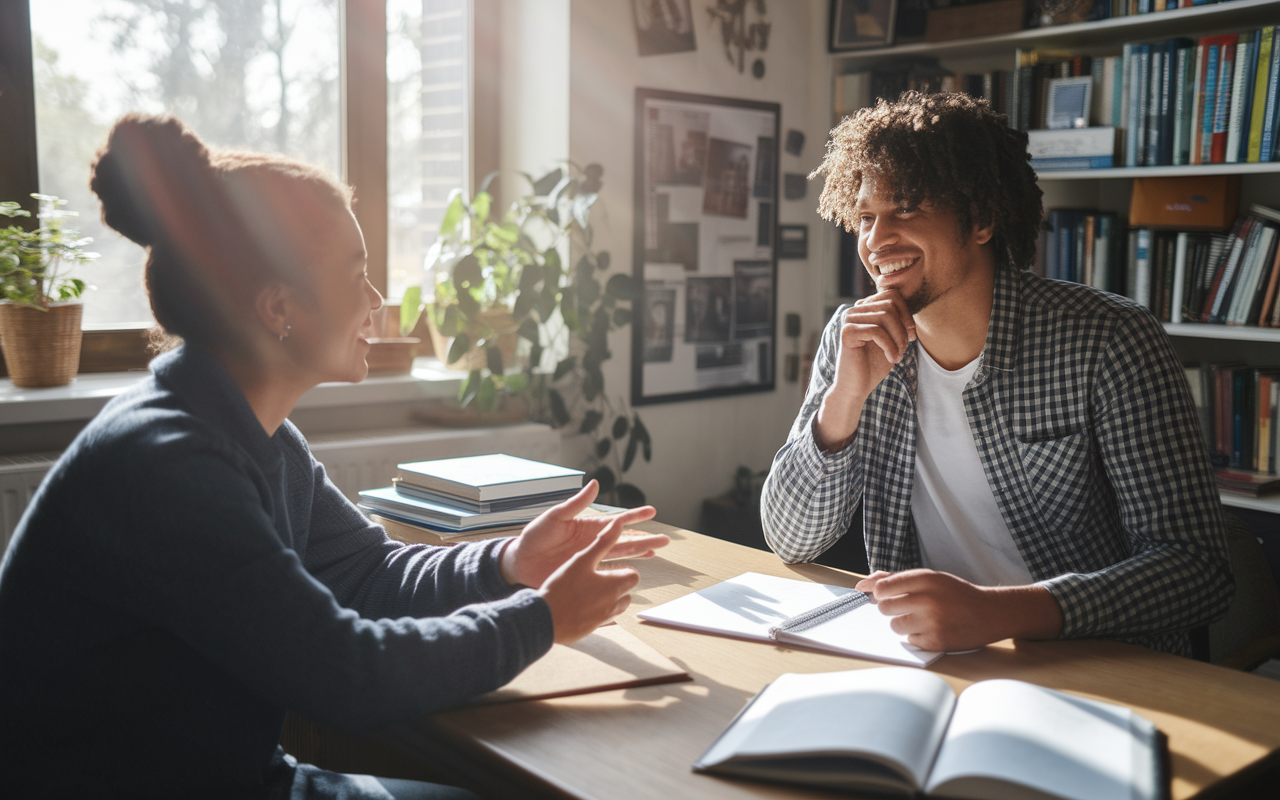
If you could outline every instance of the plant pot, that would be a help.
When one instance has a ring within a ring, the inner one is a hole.
[[[370,374],[406,374],[412,370],[416,347],[422,341],[415,337],[395,337],[393,338],[369,338],[370,349],[366,359]]]
[[[82,337],[81,324],[83,305],[78,302],[51,304],[47,311],[8,302],[0,302],[0,346],[3,350],[8,372],[15,386],[26,388],[39,388],[65,385],[71,382],[78,370]]]
[[[516,338],[517,327],[510,311],[504,308],[481,311],[479,316],[482,321],[498,333],[498,346],[503,358],[503,363],[508,368],[515,364]],[[487,367],[487,355],[474,345],[479,332],[473,329],[467,333],[473,343],[471,348],[466,355],[456,361],[445,363],[445,369],[471,371]],[[455,337],[445,337],[438,329],[427,314],[428,326],[436,356],[442,363],[446,361]]]

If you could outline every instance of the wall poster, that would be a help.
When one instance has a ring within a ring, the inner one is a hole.
[[[633,406],[773,389],[776,346],[776,225],[780,105],[639,88],[636,97],[635,225],[634,274],[644,293],[633,306]]]

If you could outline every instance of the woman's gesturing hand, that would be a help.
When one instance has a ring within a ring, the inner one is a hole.
[[[595,499],[598,493],[598,483],[592,479],[577,495],[545,512],[527,525],[519,536],[504,549],[500,563],[503,576],[508,583],[540,588],[549,577],[572,557],[595,543],[599,534],[616,521],[619,536],[623,526],[651,519],[656,513],[652,506],[643,506],[610,516],[601,515],[578,517]],[[656,534],[617,542],[617,535],[601,559],[610,559],[651,556],[655,550],[668,544],[670,540],[666,535]]]
[[[600,563],[617,541],[623,528],[623,514],[613,517],[590,545],[574,554],[547,578],[540,592],[550,607],[554,625],[554,642],[564,644],[578,641],[627,608],[630,602],[630,592],[639,581],[639,573],[632,567],[598,570]]]

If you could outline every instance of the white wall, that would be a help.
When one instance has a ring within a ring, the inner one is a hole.
[[[767,74],[758,81],[748,70],[742,74],[726,59],[718,30],[709,25],[708,0],[691,0],[699,49],[693,52],[639,58],[629,0],[568,0],[568,156],[581,164],[602,163],[605,188],[593,217],[598,245],[612,254],[616,270],[631,270],[632,246],[635,88],[642,87],[777,102],[782,106],[781,133],[798,128],[808,137],[801,158],[781,152],[781,172],[807,172],[820,162],[828,125],[830,76],[824,44],[827,0],[790,0],[768,4],[772,32],[764,58]],[[802,397],[801,385],[783,381],[781,355],[776,366],[777,388],[772,392],[640,407],[639,411],[653,437],[653,463],[636,465],[628,476],[658,508],[660,521],[697,528],[702,499],[727,492],[739,464],[763,470],[784,440]],[[801,313],[805,333],[821,327],[822,285],[830,271],[817,268],[830,244],[814,211],[818,185],[810,185],[808,197],[799,201],[780,200],[779,222],[810,225],[810,261],[778,262],[778,340],[780,353],[790,352],[791,343],[782,333],[781,322],[787,312]],[[623,330],[611,342],[613,358],[606,366],[606,383],[612,393],[629,396],[631,365],[630,329]],[[536,169],[552,156],[503,144],[504,169]],[[528,124],[506,99],[510,86],[504,86],[503,137],[522,136]],[[510,43],[502,58],[508,59],[511,45],[536,41],[508,18],[503,24]],[[503,14],[529,22],[529,0],[510,0],[503,4]],[[531,88],[529,76],[504,63],[503,74]],[[550,17],[560,21],[560,2],[535,1],[539,8],[550,7]],[[558,86],[543,86],[555,103],[562,96]],[[534,60],[518,54],[512,60],[530,66]],[[554,52],[541,51],[559,69]],[[542,164],[522,159],[535,156],[545,159]]]

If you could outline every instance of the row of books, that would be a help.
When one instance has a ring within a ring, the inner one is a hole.
[[[1150,309],[1161,321],[1280,327],[1280,211],[1256,204],[1238,218],[1229,233],[1171,231],[1142,227],[1125,229],[1123,220],[1113,213],[1087,210],[1052,209],[1047,213],[1034,268],[1042,277],[1084,283],[1106,291],[1128,296]]]
[[[1160,12],[1209,4],[1218,2],[1218,0],[1092,0],[1088,3],[1077,4],[1068,12],[1054,17],[1055,24],[1060,24],[1087,21],[1094,21],[1127,16]]]
[[[1199,415],[1202,433],[1218,476],[1219,488],[1233,493],[1255,495],[1280,486],[1274,478],[1277,474],[1277,436],[1280,426],[1280,369],[1265,369],[1237,364],[1199,364],[1185,367],[1187,380]]]
[[[466,536],[507,534],[519,530],[543,512],[571,497],[582,488],[584,472],[502,454],[487,455],[404,463],[400,464],[392,486],[360,492],[359,507],[366,512],[430,532],[433,543]]]
[[[1277,117],[1280,111],[1277,83],[1280,79],[1280,28],[1269,26],[1252,31],[1191,39],[1177,38],[1162,42],[1125,44],[1120,55],[1092,57],[1038,50],[1018,51],[1012,119],[1020,131],[1073,126],[1053,119],[1059,107],[1055,94],[1078,100],[1086,93],[1087,125],[1122,129],[1124,166],[1170,166],[1209,163],[1269,162],[1277,159]],[[1066,138],[1089,138],[1085,131],[1069,131]]]

